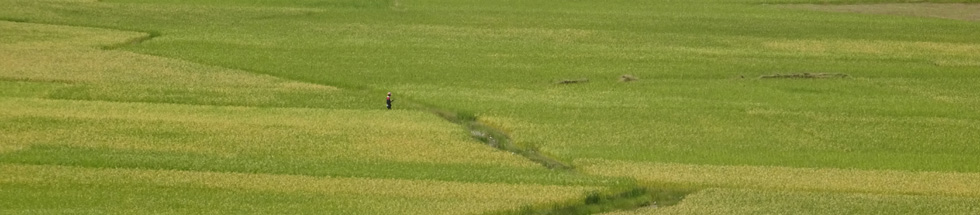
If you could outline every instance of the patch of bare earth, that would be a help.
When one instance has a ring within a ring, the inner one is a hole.
[[[891,3],[887,4],[869,4],[847,5],[819,5],[813,4],[791,5],[785,7],[834,12],[844,12],[870,14],[909,16],[951,19],[973,21],[980,21],[980,4],[948,3]]]

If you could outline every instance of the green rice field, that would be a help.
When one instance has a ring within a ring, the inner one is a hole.
[[[980,214],[980,76],[980,0],[691,0],[687,1],[401,0],[0,0],[0,214],[665,214]],[[395,106],[388,111],[381,97],[391,91]]]

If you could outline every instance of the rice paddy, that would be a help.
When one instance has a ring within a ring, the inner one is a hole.
[[[620,204],[602,199],[624,190],[648,207],[612,214],[755,214],[762,213],[831,214],[841,213],[976,214],[980,199],[979,107],[980,25],[974,17],[977,1],[935,0],[923,5],[894,0],[761,0],[618,1],[324,0],[150,0],[0,0],[0,213],[141,214],[145,213],[350,214],[471,214],[596,213],[607,209],[574,209],[580,204]],[[570,170],[551,170],[514,153],[487,146],[465,123],[479,123],[500,132],[522,150],[573,166]],[[657,192],[668,193],[668,199],[686,198],[675,206],[658,204]],[[394,92],[394,110],[387,110],[381,100],[385,92]],[[474,121],[461,123],[439,117],[445,113]],[[773,78],[795,76],[832,74],[834,78]]]
[[[429,214],[464,214],[509,209],[568,200],[613,184],[598,179],[550,171],[520,157],[477,144],[458,127],[433,115],[419,111],[299,108],[305,106],[329,107],[336,104],[332,97],[346,93],[335,87],[298,82],[169,59],[98,48],[104,45],[125,41],[141,34],[86,28],[2,22],[8,38],[31,38],[35,41],[15,40],[3,45],[6,68],[1,72],[5,87],[16,91],[4,91],[0,103],[1,152],[0,182],[4,203],[0,210],[6,214],[61,213],[105,214],[144,213],[280,213]],[[288,105],[276,104],[289,97],[312,100]],[[514,195],[521,193],[538,193],[546,195]],[[48,34],[71,36],[46,38]]]

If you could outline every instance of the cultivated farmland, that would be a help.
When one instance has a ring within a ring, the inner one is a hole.
[[[796,213],[811,214],[859,213],[976,214],[980,203],[980,87],[980,43],[977,1],[936,0],[924,5],[895,0],[703,0],[680,1],[406,0],[0,0],[0,155],[0,214],[97,213],[475,214],[594,213],[627,208],[614,214]],[[380,98],[393,91],[395,108],[387,111]]]

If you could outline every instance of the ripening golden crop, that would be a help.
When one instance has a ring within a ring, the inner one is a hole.
[[[913,194],[980,197],[980,174],[976,173],[932,172],[920,172],[881,170],[858,170],[823,168],[801,168],[758,166],[724,166],[614,161],[594,159],[580,160],[583,171],[593,174],[611,176],[634,177],[642,181],[658,183],[675,183],[711,186],[783,190],[813,190],[843,192],[855,192],[893,194]]]
[[[975,214],[980,212],[980,208],[976,207],[980,200],[972,197],[960,197],[936,195],[871,194],[867,193],[827,192],[810,192],[775,190],[736,189],[712,188],[688,195],[680,204],[668,207],[650,208],[642,208],[637,210],[608,213],[604,215],[686,214],[855,214],[873,213],[894,214]]]
[[[131,169],[103,169],[55,166],[0,164],[0,184],[43,184],[47,187],[69,186],[75,184],[87,184],[119,188],[120,194],[128,194],[125,188],[138,187],[152,187],[211,190],[215,192],[262,193],[286,197],[317,195],[322,202],[295,202],[293,207],[307,207],[314,208],[319,204],[338,204],[353,203],[345,207],[354,208],[356,213],[369,213],[374,210],[382,209],[399,214],[470,214],[517,208],[529,204],[539,204],[562,201],[579,197],[583,194],[598,189],[593,187],[490,183],[477,183],[419,180],[365,178],[342,178],[260,174],[180,171]],[[320,211],[320,213],[333,213],[330,211]],[[379,204],[372,204],[376,199]]]

